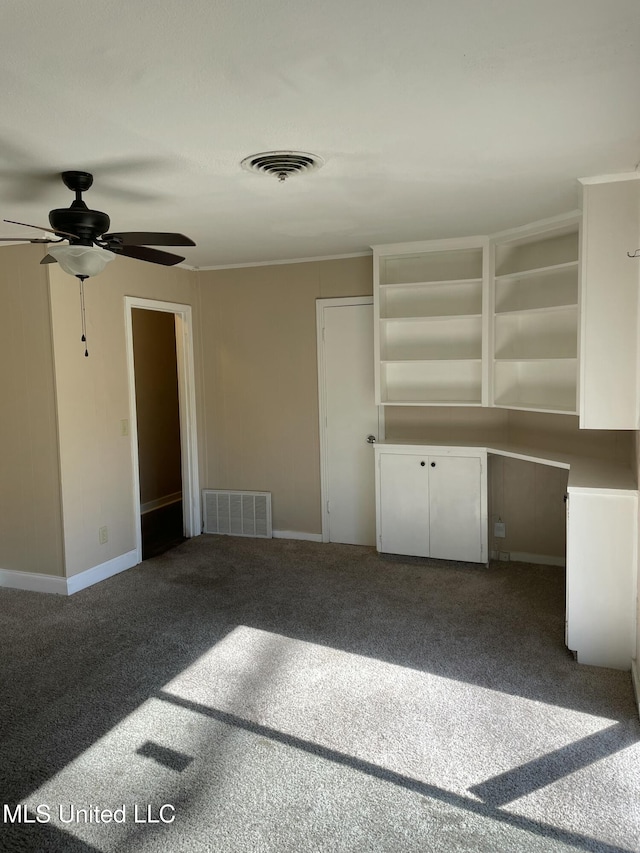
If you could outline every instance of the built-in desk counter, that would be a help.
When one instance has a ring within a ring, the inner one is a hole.
[[[381,457],[393,454],[432,457],[477,457],[482,461],[488,455],[497,455],[568,469],[567,546],[566,644],[575,652],[580,663],[624,669],[630,669],[635,645],[637,565],[638,489],[635,475],[631,467],[615,462],[550,450],[515,445],[501,442],[452,444],[444,442],[382,441],[376,444],[377,540],[380,551],[381,512],[384,484],[380,476]],[[480,482],[480,492],[474,497],[481,522],[483,543],[488,539],[486,467]],[[415,514],[415,509],[407,507],[406,511],[416,520],[416,525],[425,525]]]

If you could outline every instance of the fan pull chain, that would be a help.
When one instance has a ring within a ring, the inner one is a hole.
[[[84,354],[86,358],[89,355],[86,343],[86,316],[85,309],[84,286],[84,280],[89,276],[78,275],[77,277],[80,282],[80,297],[81,317],[82,333],[81,340],[85,345],[85,350]]]

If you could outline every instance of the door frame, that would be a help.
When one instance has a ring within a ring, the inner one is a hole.
[[[202,526],[199,477],[195,390],[195,362],[193,350],[193,330],[192,309],[190,305],[129,296],[125,296],[125,328],[130,420],[129,432],[131,445],[133,502],[137,560],[139,564],[142,560],[142,538],[140,492],[140,479],[133,337],[132,308],[172,313],[175,317],[176,351],[180,429],[183,519],[184,535],[189,538],[202,534]]]
[[[330,542],[329,515],[327,509],[329,476],[328,467],[327,395],[326,378],[324,329],[325,323],[325,309],[333,307],[344,307],[362,305],[373,305],[373,296],[365,296],[326,298],[316,299],[316,328],[317,350],[319,421],[320,469],[322,531],[322,542]],[[378,441],[384,440],[385,435],[384,406],[378,406]],[[374,359],[374,353],[372,345],[371,358]]]

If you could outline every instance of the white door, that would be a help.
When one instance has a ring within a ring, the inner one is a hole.
[[[408,454],[387,453],[381,452],[380,457],[380,536],[379,551],[387,553],[428,557],[430,552],[429,514],[430,510],[428,457]]]
[[[375,545],[375,494],[373,445],[367,442],[368,435],[378,438],[378,408],[374,402],[373,304],[362,301],[358,304],[319,304],[319,344],[321,412],[321,430],[324,434],[323,447],[323,540],[331,542],[362,545]]]
[[[434,558],[475,562],[482,562],[481,495],[481,460],[475,457],[433,456],[428,459],[429,486],[430,556]]]

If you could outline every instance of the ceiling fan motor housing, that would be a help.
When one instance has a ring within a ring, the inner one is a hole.
[[[49,221],[54,232],[58,232],[77,235],[77,239],[69,238],[69,243],[80,245],[92,245],[94,240],[109,230],[110,224],[110,219],[107,214],[89,209],[84,202],[74,201],[70,208],[54,209],[49,213]]]

